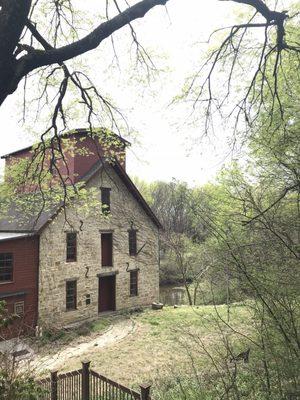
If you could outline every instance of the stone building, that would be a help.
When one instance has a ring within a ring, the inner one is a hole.
[[[124,140],[121,151],[114,151],[115,157],[113,162],[107,162],[105,156],[98,158],[104,147],[99,142],[94,150],[91,139],[86,130],[77,130],[67,137],[72,140],[73,150],[80,148],[81,152],[73,151],[67,156],[68,170],[70,181],[82,183],[87,191],[91,189],[97,202],[87,210],[82,200],[73,201],[64,208],[57,204],[38,215],[30,215],[28,219],[21,218],[16,207],[12,204],[8,212],[9,216],[0,220],[0,298],[5,300],[10,311],[19,313],[20,318],[18,324],[34,330],[35,326],[56,327],[69,325],[75,322],[91,318],[96,318],[98,314],[149,305],[158,299],[159,291],[159,237],[160,223],[125,171],[126,159],[126,144]],[[29,148],[4,156],[8,165],[14,159],[30,157],[32,149]],[[14,331],[6,336],[16,335],[17,325]]]

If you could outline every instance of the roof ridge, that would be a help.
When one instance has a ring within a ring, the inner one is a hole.
[[[90,169],[87,173],[80,177],[78,183],[84,184],[88,183],[97,172],[106,164],[111,166],[130,192],[138,202],[155,225],[161,230],[162,225],[146,201],[125,170],[116,159],[114,163],[104,162],[102,160],[98,160]],[[10,223],[4,219],[2,221],[3,223],[1,228],[1,220],[0,223],[0,232],[32,232],[38,233],[43,230],[46,225],[57,215],[63,205],[61,201],[56,204],[51,203],[51,210],[43,210],[38,219],[36,220],[34,215],[27,224],[31,229],[25,229],[27,225],[25,225],[23,230],[19,224],[18,218],[16,218],[16,223],[11,228],[9,227]],[[12,211],[18,214],[18,213],[12,202]]]
[[[89,128],[75,128],[60,134],[59,136],[63,138],[69,136],[67,135],[84,134],[86,135],[92,132]],[[0,156],[1,159],[5,159],[11,156],[16,155],[25,151],[31,150],[36,144],[39,144],[43,142],[41,141],[37,142],[39,143],[34,143],[31,145]],[[102,130],[104,131],[108,131],[113,135],[117,137],[126,146],[130,146],[131,144],[130,142],[121,136],[112,131],[109,131],[109,129],[102,127],[98,127],[100,128],[95,128],[92,133]]]

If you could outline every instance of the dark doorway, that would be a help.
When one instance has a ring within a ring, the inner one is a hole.
[[[110,276],[105,276],[99,277],[99,306],[98,310],[100,314],[100,312],[111,311],[115,311],[116,283],[116,278],[115,274]]]

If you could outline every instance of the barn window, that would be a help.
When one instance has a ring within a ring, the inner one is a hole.
[[[138,294],[138,270],[133,270],[135,271],[130,271],[130,296],[137,296]]]
[[[110,194],[111,188],[101,187],[101,195],[102,211],[104,214],[108,214],[110,211]]]
[[[137,231],[133,229],[131,229],[128,231],[129,245],[129,254],[130,256],[134,256],[137,255]]]
[[[113,234],[111,233],[102,233],[101,236],[101,251],[102,267],[111,266],[113,265]]]
[[[75,280],[71,280],[73,281],[67,281],[66,284],[66,310],[76,310],[77,306],[77,281]]]
[[[75,262],[77,259],[77,234],[74,232],[68,232],[66,238],[66,261],[69,262]]]
[[[24,315],[24,301],[20,301],[22,302],[18,302],[14,303],[14,314],[21,317],[22,316]]]
[[[11,253],[0,253],[0,282],[9,282],[13,280],[13,254]]]

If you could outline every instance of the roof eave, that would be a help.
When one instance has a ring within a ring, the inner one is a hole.
[[[138,189],[128,175],[125,170],[120,164],[117,160],[116,161],[113,165],[113,166],[117,171],[118,175],[121,175],[125,181],[126,181],[132,190],[132,194],[134,194],[137,201],[141,204],[145,211],[159,229],[163,230],[163,227],[159,220],[154,213]]]
[[[30,238],[37,235],[35,232],[31,232],[33,233],[24,234],[24,235],[1,238],[0,236],[0,243],[6,242],[8,241],[12,241],[25,239]]]

